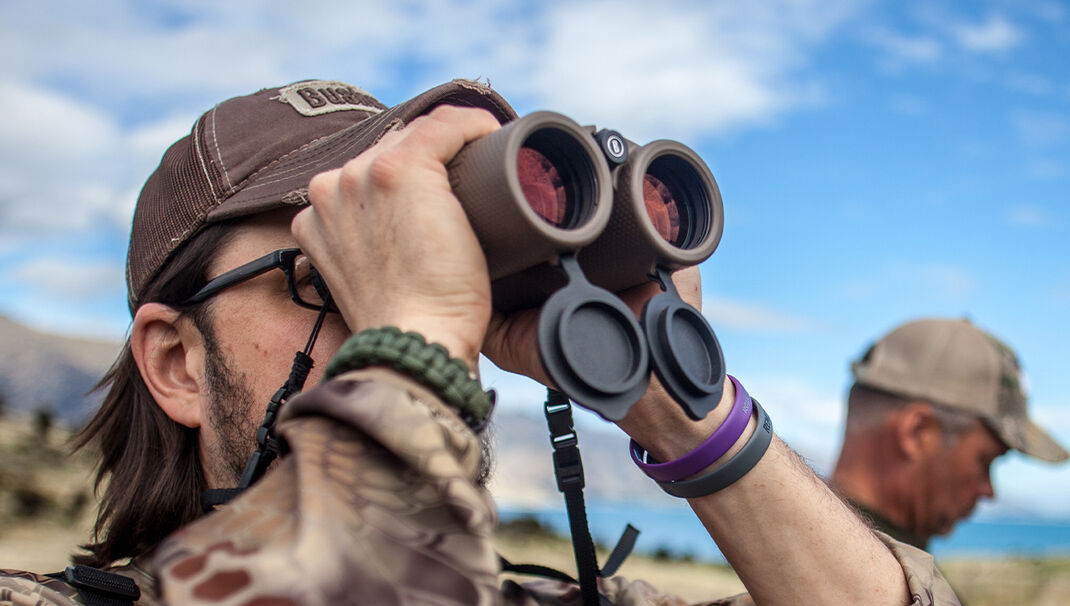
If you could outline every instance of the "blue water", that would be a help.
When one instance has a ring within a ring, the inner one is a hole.
[[[724,558],[701,524],[688,508],[661,509],[623,504],[596,504],[588,504],[588,520],[594,540],[610,547],[615,544],[627,522],[641,530],[635,549],[639,553],[667,552],[676,556],[691,556],[697,559],[722,562]],[[1010,520],[979,520],[960,523],[950,536],[934,538],[929,547],[934,555],[941,558],[964,556],[996,557],[1017,556],[1070,556],[1070,520],[1050,522]],[[564,510],[504,508],[499,511],[503,522],[530,514],[563,535],[568,536],[568,521]]]

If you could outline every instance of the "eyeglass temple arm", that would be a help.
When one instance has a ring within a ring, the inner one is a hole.
[[[211,297],[224,289],[241,282],[250,279],[282,265],[284,256],[289,250],[277,250],[249,263],[224,273],[211,280],[195,294],[186,301],[187,304],[199,303]]]

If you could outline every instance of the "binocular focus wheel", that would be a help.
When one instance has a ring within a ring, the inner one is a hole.
[[[645,391],[649,381],[649,354],[639,326],[630,309],[608,291],[593,286],[573,283],[551,296],[542,309],[538,325],[538,351],[547,373],[560,390],[579,405],[594,411],[607,420],[620,420]]]
[[[651,363],[660,381],[691,418],[699,421],[718,405],[723,391],[725,371],[723,354],[715,334],[704,317],[695,309],[675,296],[663,292],[649,300],[644,310],[642,325],[649,345]]]

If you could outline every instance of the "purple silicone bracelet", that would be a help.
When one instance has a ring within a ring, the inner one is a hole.
[[[647,454],[643,448],[632,439],[630,446],[631,456],[638,467],[649,477],[659,482],[675,482],[690,477],[709,466],[724,455],[738,440],[744,431],[751,416],[753,406],[750,398],[743,386],[732,376],[728,375],[736,390],[733,406],[724,422],[700,445],[693,450],[679,458],[665,463],[646,463]]]

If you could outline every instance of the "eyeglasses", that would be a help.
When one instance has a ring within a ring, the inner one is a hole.
[[[310,259],[298,248],[277,250],[262,257],[226,272],[211,280],[195,294],[185,301],[182,305],[190,305],[203,302],[226,289],[275,269],[282,269],[286,276],[290,297],[297,305],[318,311],[328,302],[328,311],[337,311],[326,285],[319,273],[312,265]]]

